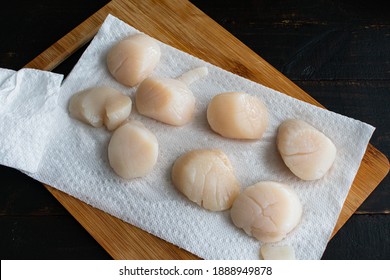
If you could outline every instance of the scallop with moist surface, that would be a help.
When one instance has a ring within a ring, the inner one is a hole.
[[[157,120],[167,124],[178,126],[184,125],[191,120],[195,106],[195,99],[191,91],[181,82],[173,79],[163,78],[147,78],[141,83],[136,92],[135,99],[136,108],[140,114]]]
[[[157,161],[158,155],[158,142],[154,134],[144,126],[141,122],[132,120],[127,122],[115,130],[111,137],[108,147],[108,156],[110,165],[116,173],[118,175],[123,178],[128,179],[145,176],[151,172]]]
[[[304,180],[316,180],[321,178],[326,174],[333,164],[336,157],[336,148],[332,141],[322,133],[307,123],[301,120],[290,119],[283,122],[278,128],[277,141],[277,146],[283,160],[289,169],[298,177]]]
[[[287,185],[281,183],[270,181],[260,182],[248,187],[237,197],[232,206],[231,211],[231,217],[233,222],[237,227],[242,229],[249,235],[263,242],[276,242],[285,238],[287,234],[295,228],[300,221],[302,213],[302,206],[297,195],[292,188]]]
[[[212,130],[227,138],[244,139],[261,139],[268,125],[268,112],[264,103],[258,98],[249,94],[241,92],[224,92],[213,97],[208,106],[207,111],[207,119]]]
[[[143,115],[154,119],[164,123],[176,126],[181,126],[186,124],[191,121],[195,107],[195,98],[189,87],[189,85],[204,76],[207,75],[208,71],[206,67],[198,67],[185,73],[180,77],[176,79],[156,77],[150,77],[144,80],[139,86],[135,94],[135,102],[138,112]]]
[[[207,209],[213,211],[222,211],[230,208],[234,200],[239,193],[240,188],[233,168],[227,156],[220,150],[214,149],[212,150],[204,149],[193,150],[183,155],[176,160],[172,169],[172,179],[174,186],[190,200]]]
[[[130,98],[113,88],[105,86],[98,87],[95,87],[84,90],[77,93],[72,96],[69,103],[69,110],[71,117],[79,120],[94,127],[100,127],[106,125],[107,129],[112,130],[116,128],[127,119],[131,112],[132,106],[132,102]]]
[[[109,51],[107,57],[107,67],[114,78],[121,84],[132,87],[138,84],[152,73],[159,61],[161,56],[161,51],[159,46],[155,39],[145,34],[136,34],[122,40],[112,47]]]
[[[280,246],[275,246],[270,244],[266,244],[261,247],[260,252],[261,256],[263,260],[295,260],[295,253],[294,248],[288,245]]]

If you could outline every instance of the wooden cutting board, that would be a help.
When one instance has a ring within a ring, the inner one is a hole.
[[[188,1],[118,0],[113,0],[29,63],[26,67],[48,70],[52,70],[82,46],[90,41],[97,32],[107,15],[111,14],[140,30],[158,39],[163,42],[227,70],[299,99],[321,107],[319,103],[210,18]],[[88,205],[50,186],[45,186],[114,259],[198,259],[192,254]],[[355,211],[384,178],[390,169],[388,159],[373,146],[369,145],[334,230],[333,235],[338,231]]]

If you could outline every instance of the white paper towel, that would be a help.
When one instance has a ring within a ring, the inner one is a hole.
[[[62,75],[31,69],[23,69],[18,72],[6,69],[0,70],[0,154],[1,164],[19,169],[28,172],[36,172],[45,148],[54,119],[52,117],[57,106],[58,94],[63,77]]]
[[[205,259],[258,259],[261,243],[234,226],[231,221],[229,211],[219,212],[210,212],[189,201],[173,187],[170,178],[170,170],[175,159],[187,151],[198,148],[220,148],[227,154],[236,170],[237,177],[243,188],[262,180],[280,181],[290,185],[295,189],[303,205],[302,223],[280,243],[293,245],[298,259],[317,259],[321,258],[339,215],[342,206],[359,166],[374,128],[364,123],[305,103],[216,67],[164,44],[160,43],[162,54],[161,61],[152,75],[166,77],[177,77],[186,71],[199,66],[208,66],[209,75],[191,85],[196,99],[196,112],[192,123],[182,127],[172,127],[142,116],[133,110],[130,117],[144,123],[157,137],[160,147],[158,161],[152,173],[143,178],[128,180],[120,179],[110,168],[107,157],[107,147],[111,134],[103,128],[93,128],[69,117],[67,109],[69,100],[74,93],[87,88],[102,85],[114,87],[133,97],[135,89],[122,86],[111,77],[105,65],[105,57],[110,47],[121,39],[139,32],[113,16],[108,16],[101,28],[64,83],[59,94],[58,107],[53,118],[53,122],[38,172],[28,174],[36,179],[59,189],[117,217],[181,247]],[[335,144],[338,150],[336,161],[328,174],[319,181],[303,181],[294,176],[283,163],[276,149],[275,140],[277,128],[287,118],[297,118],[308,122],[328,136]],[[227,91],[243,91],[257,96],[264,101],[270,112],[270,125],[261,141],[242,141],[225,139],[212,132],[208,126],[205,112],[209,101],[214,95]]]

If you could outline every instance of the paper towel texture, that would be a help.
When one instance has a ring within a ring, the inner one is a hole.
[[[0,74],[0,152],[1,164],[19,169],[28,172],[36,172],[45,148],[52,125],[54,120],[53,115],[57,105],[58,94],[63,77],[62,75],[31,69],[23,69],[19,71],[15,71],[7,69],[1,69]]]
[[[114,87],[133,98],[136,88],[127,88],[117,83],[110,75],[105,64],[105,58],[108,51],[116,42],[138,31],[113,16],[108,16],[101,28],[61,87],[52,127],[38,172],[29,175],[36,179],[59,189],[117,217],[181,247],[205,259],[259,259],[260,242],[249,236],[232,224],[229,211],[219,212],[210,212],[189,201],[172,186],[170,173],[173,162],[181,155],[190,150],[200,148],[219,148],[226,153],[235,169],[242,189],[259,181],[272,180],[289,184],[297,193],[303,205],[303,216],[300,224],[287,238],[279,243],[293,245],[298,259],[317,259],[321,258],[339,215],[342,206],[359,166],[374,128],[362,122],[308,104],[228,72],[159,42],[162,54],[160,62],[152,75],[173,78],[197,66],[208,66],[209,75],[190,86],[196,98],[196,111],[192,122],[182,127],[173,127],[139,115],[134,108],[130,117],[140,121],[155,134],[159,142],[159,152],[158,161],[153,171],[145,177],[131,180],[120,179],[110,168],[107,156],[107,148],[111,133],[103,128],[93,128],[69,117],[67,108],[70,97],[80,90],[101,85]],[[311,124],[330,138],[338,149],[336,160],[328,175],[316,181],[303,181],[294,176],[284,164],[277,151],[275,141],[277,129],[281,122],[290,118],[301,119]],[[262,140],[255,141],[241,141],[224,138],[212,132],[207,123],[206,110],[208,103],[214,95],[227,91],[242,91],[255,95],[265,102],[270,114],[270,124]]]

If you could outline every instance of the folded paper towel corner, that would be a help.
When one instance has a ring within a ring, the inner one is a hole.
[[[303,216],[299,226],[278,244],[290,244],[295,250],[297,259],[320,259],[336,223],[342,207],[366,149],[374,128],[362,122],[306,103],[226,71],[197,58],[159,42],[162,52],[161,61],[153,73],[156,77],[176,77],[190,69],[200,66],[208,67],[209,75],[191,86],[196,98],[196,111],[192,123],[182,127],[170,127],[132,112],[130,117],[144,123],[147,128],[154,132],[159,142],[160,148],[157,165],[150,174],[142,178],[130,180],[120,179],[109,167],[107,156],[107,146],[111,134],[103,128],[92,128],[69,117],[67,106],[72,95],[80,90],[101,85],[111,86],[132,97],[136,89],[122,86],[111,77],[105,65],[105,57],[110,47],[121,39],[140,32],[110,14],[94,38],[62,85],[60,75],[45,72],[28,74],[30,70],[11,71],[3,69],[0,73],[0,145],[6,147],[0,150],[0,163],[19,169],[35,179],[52,186],[110,214],[191,252],[203,259],[258,259],[261,243],[233,226],[228,211],[220,212],[207,211],[187,200],[173,188],[170,178],[170,169],[175,159],[185,152],[197,148],[220,148],[227,154],[236,170],[236,174],[242,189],[259,181],[270,180],[283,182],[294,187],[303,205]],[[328,174],[319,181],[303,181],[296,178],[286,167],[277,153],[275,140],[277,128],[282,121],[291,118],[297,118],[306,121],[325,133],[335,144],[338,149],[336,160]],[[264,101],[270,113],[270,124],[262,140],[249,142],[228,140],[218,136],[208,128],[205,113],[208,103],[214,95],[226,91],[243,91],[257,96]]]
[[[16,71],[5,69],[0,69],[0,164],[19,169],[25,172],[33,173],[37,172],[48,138],[54,120],[53,116],[57,106],[58,93],[63,79],[63,75],[53,73],[34,69],[23,69]]]

